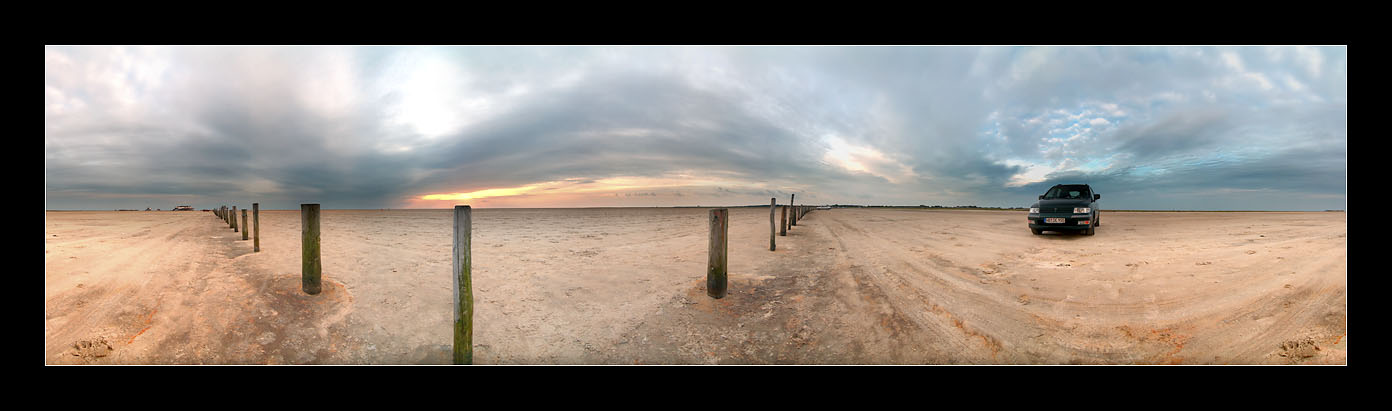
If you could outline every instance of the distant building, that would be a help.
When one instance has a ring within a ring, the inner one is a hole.
[[[190,205],[179,205],[172,209],[172,211],[194,211],[194,208]]]

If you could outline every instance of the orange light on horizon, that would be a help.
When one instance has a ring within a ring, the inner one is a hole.
[[[621,176],[593,179],[573,178],[529,184],[513,187],[490,188],[468,192],[424,194],[407,199],[407,207],[439,207],[441,202],[465,202],[492,198],[492,204],[506,204],[510,206],[585,204],[595,203],[598,195],[608,195],[637,190],[700,188],[741,184],[748,186],[755,183],[739,183],[726,177],[713,177],[695,178],[687,173],[660,177]]]
[[[435,194],[428,194],[419,198],[423,200],[445,200],[464,201],[468,200],[492,197],[515,196],[532,190],[536,188],[535,186],[521,186],[523,187],[505,188],[498,188],[481,190],[465,193]]]

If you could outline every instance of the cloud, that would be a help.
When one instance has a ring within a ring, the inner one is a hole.
[[[541,186],[513,196],[489,196],[490,204],[540,204],[657,205],[714,204],[716,198],[751,204],[792,193],[810,201],[902,204],[995,202],[1010,204],[1059,179],[1081,178],[1128,187],[1204,187],[1229,205],[1275,193],[1325,199],[1325,208],[1340,208],[1346,153],[1346,51],[1338,47],[238,47],[46,47],[45,52],[45,182],[48,208],[133,208],[140,197],[181,196],[214,205],[253,197],[286,209],[307,201],[351,208],[399,207],[429,195]],[[1202,197],[1191,197],[1190,207],[1204,208]]]

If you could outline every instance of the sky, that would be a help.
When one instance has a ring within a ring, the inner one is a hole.
[[[259,204],[266,209],[297,209],[301,203],[319,203],[325,209],[570,207],[731,206],[789,202],[815,204],[1028,206],[1053,184],[1087,183],[1103,196],[1099,209],[1316,211],[1347,208],[1347,47],[725,46],[256,47],[228,46],[145,47],[45,46],[45,210],[99,210]]]

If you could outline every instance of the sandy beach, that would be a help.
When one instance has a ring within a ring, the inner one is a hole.
[[[730,208],[728,297],[717,300],[705,296],[708,208],[595,208],[591,209],[477,209],[473,210],[474,358],[475,364],[1347,364],[1347,216],[1341,212],[1104,212],[1095,236],[1029,233],[1022,211],[899,209],[837,209],[812,211],[768,251],[768,208]],[[209,212],[45,211],[45,364],[449,364],[451,356],[451,210],[323,210],[322,215],[323,294],[311,296],[300,292],[300,211],[261,210],[261,252]]]

